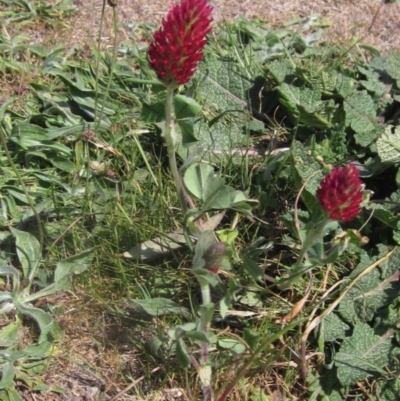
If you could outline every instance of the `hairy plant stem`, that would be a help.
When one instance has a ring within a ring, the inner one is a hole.
[[[204,377],[201,377],[202,381],[202,387],[203,397],[204,401],[214,401],[211,384],[212,373],[211,368],[208,364],[209,346],[208,342],[201,342],[200,349],[201,353],[200,362],[201,368],[206,369]],[[206,283],[200,283],[201,291],[203,306],[208,306],[211,302],[210,285]],[[200,330],[205,334],[209,332],[210,323],[209,319],[206,319],[201,316],[200,321]]]
[[[321,235],[325,227],[329,221],[329,219],[324,218],[323,220],[319,222],[313,227],[311,229],[308,233],[304,241],[299,255],[297,259],[295,267],[295,271],[300,268],[302,264],[308,250]]]
[[[185,191],[183,185],[178,169],[176,160],[175,143],[173,135],[173,106],[174,88],[170,86],[167,87],[166,108],[166,114],[165,131],[164,133],[167,146],[168,156],[170,168],[173,178],[178,195],[180,204],[183,214],[187,214],[186,213],[188,209],[187,204]]]

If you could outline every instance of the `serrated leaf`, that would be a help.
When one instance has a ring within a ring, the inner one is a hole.
[[[376,119],[376,107],[370,95],[365,91],[357,91],[347,97],[344,102],[344,109],[346,113],[346,125],[351,127],[356,133],[363,134],[374,131]]]
[[[292,152],[294,174],[298,190],[300,190],[305,182],[307,182],[301,194],[303,202],[305,203],[309,212],[320,213],[321,209],[315,194],[323,177],[321,167],[310,154],[309,150],[304,145],[297,141],[293,143]]]
[[[31,234],[27,232],[21,231],[15,228],[10,227],[10,231],[16,239],[16,244],[18,257],[20,261],[24,275],[27,278],[40,262],[41,258],[41,251],[39,242],[36,237]]]
[[[340,96],[344,98],[354,91],[354,80],[340,73],[337,73],[337,78],[336,82],[335,89]]]
[[[130,299],[129,302],[131,305],[148,314],[151,316],[161,316],[169,314],[179,316],[190,317],[190,314],[188,310],[173,301],[169,299],[158,297],[159,298],[147,299]]]
[[[285,83],[283,83],[277,88],[280,95],[281,95],[280,102],[290,112],[292,119],[295,123],[301,123],[309,127],[317,127],[322,128],[331,126],[334,113],[337,108],[333,101],[321,101],[322,93],[316,87],[310,88],[305,86],[301,87]]]
[[[393,52],[389,52],[387,56],[380,56],[376,57],[371,61],[370,65],[378,72],[382,75],[388,74],[393,80],[400,80],[400,51],[393,51]]]
[[[248,70],[231,59],[226,58],[222,59],[218,58],[213,54],[207,54],[205,58],[199,67],[191,85],[188,89],[188,93],[195,93],[196,97],[201,105],[208,120],[201,119],[195,126],[195,135],[198,140],[196,147],[192,152],[197,152],[205,160],[218,161],[223,162],[231,158],[230,154],[232,150],[243,146],[248,146],[248,137],[244,134],[249,122],[254,120],[248,109],[248,92],[253,85],[253,81],[249,76]],[[180,146],[177,151],[181,158],[186,159],[190,153]]]
[[[390,301],[392,295],[395,290],[392,283],[388,283],[387,285],[381,285],[380,272],[375,269],[358,281],[356,286],[350,289],[340,304],[338,310],[340,314],[347,322],[352,323],[361,321],[368,322],[373,319],[376,311]]]
[[[331,370],[324,369],[326,370],[321,373],[315,373],[310,370],[307,377],[308,389],[310,394],[307,401],[343,401],[344,395],[340,390],[340,384],[336,377]]]
[[[351,327],[345,323],[336,313],[331,313],[323,320],[323,330],[322,334],[325,342],[329,342],[329,341],[333,342],[345,338],[346,333]]]
[[[389,363],[390,351],[392,347],[391,342],[391,332],[388,332],[387,335],[381,337],[374,334],[374,330],[368,325],[364,323],[359,323],[355,325],[352,336],[345,339],[340,347],[340,351],[334,357],[335,364],[337,368],[338,377],[343,386],[350,386],[371,376],[379,374],[386,375],[386,372],[382,369]]]
[[[383,133],[378,137],[376,144],[379,156],[382,162],[387,162],[393,164],[400,162],[400,127],[395,127],[392,133],[393,126],[389,125],[385,129]]]
[[[399,400],[400,390],[400,379],[396,378],[396,379],[389,380],[385,380],[378,382],[379,400],[380,401],[397,401]]]

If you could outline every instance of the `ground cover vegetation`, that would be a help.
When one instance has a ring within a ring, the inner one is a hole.
[[[316,400],[398,400],[400,392],[399,367],[399,336],[400,150],[399,108],[400,100],[400,52],[382,53],[361,43],[343,48],[324,41],[317,17],[301,19],[283,29],[271,29],[264,20],[239,20],[211,25],[211,8],[206,0],[185,0],[173,7],[160,28],[146,24],[131,26],[130,38],[105,51],[95,46],[86,58],[78,49],[32,44],[22,29],[30,24],[60,21],[74,11],[70,1],[62,1],[51,7],[39,2],[1,0],[0,15],[5,21],[0,38],[0,75],[4,84],[0,108],[0,225],[1,261],[0,400],[40,399],[85,399],[47,378],[69,346],[63,332],[78,331],[84,316],[94,313],[90,300],[94,299],[104,318],[123,326],[128,338],[125,344],[134,355],[141,369],[116,368],[105,375],[102,363],[91,367],[105,383],[93,399]],[[76,293],[84,300],[74,308],[76,317],[62,323],[72,298],[64,295]],[[113,342],[101,334],[91,339],[101,349]],[[119,6],[110,0],[117,32]],[[166,389],[179,389],[177,395],[166,395]],[[118,386],[107,385],[107,374]],[[123,352],[115,345],[114,355]]]

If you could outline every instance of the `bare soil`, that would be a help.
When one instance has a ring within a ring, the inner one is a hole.
[[[362,42],[375,47],[384,52],[390,49],[400,48],[400,36],[399,32],[400,24],[400,2],[386,4],[383,0],[294,0],[290,1],[262,0],[212,0],[215,12],[213,17],[217,22],[223,19],[231,20],[239,17],[250,18],[256,17],[267,21],[273,26],[280,26],[298,17],[305,17],[315,14],[320,15],[323,20],[331,25],[326,32],[326,37],[333,41],[344,43],[352,43],[362,38]],[[89,40],[96,40],[101,10],[103,5],[102,0],[74,0],[77,7],[77,14],[67,22],[69,28],[62,33],[62,39],[68,37],[70,44],[80,44]],[[167,0],[116,0],[121,36],[127,38],[128,32],[125,27],[129,23],[139,24],[144,22],[158,24],[167,11],[171,2]],[[106,6],[106,21],[102,39],[106,43],[112,36],[111,30],[112,11],[110,7]]]

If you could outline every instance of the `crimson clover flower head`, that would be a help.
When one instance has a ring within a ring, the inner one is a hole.
[[[358,215],[360,211],[360,206],[363,199],[362,182],[359,176],[359,172],[354,164],[349,164],[344,167],[336,167],[321,181],[319,189],[317,191],[317,196],[321,206],[325,211],[330,219],[346,222],[350,221]]]
[[[154,34],[148,52],[150,66],[156,73],[159,79],[167,85],[171,85],[176,86],[187,83],[194,74],[198,64],[203,56],[203,52],[206,42],[206,35],[212,30],[211,26],[212,20],[211,16],[212,9],[207,0],[181,0],[180,4],[173,4],[166,18],[163,19],[161,26]]]

